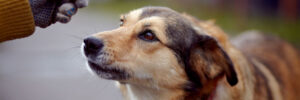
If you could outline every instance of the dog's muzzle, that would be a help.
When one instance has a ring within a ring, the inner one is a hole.
[[[84,40],[83,51],[85,55],[87,58],[89,67],[92,69],[94,73],[95,73],[99,76],[106,79],[120,80],[125,79],[128,77],[128,74],[123,70],[117,66],[112,64],[111,63],[111,59],[108,52],[107,54],[104,49],[103,51],[104,45],[104,44],[102,40],[95,37],[89,37],[85,39]]]

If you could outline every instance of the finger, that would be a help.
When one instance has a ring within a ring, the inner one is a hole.
[[[75,3],[78,8],[82,8],[88,6],[88,4],[89,0],[76,0]]]
[[[68,23],[71,19],[71,17],[64,15],[66,14],[61,13],[57,13],[56,17],[56,21],[63,23]]]
[[[77,9],[73,3],[66,3],[62,5],[59,7],[59,8],[58,12],[70,17],[74,15],[77,11]]]

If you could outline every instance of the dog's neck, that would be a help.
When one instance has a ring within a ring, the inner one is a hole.
[[[127,100],[194,100],[195,98],[199,98],[196,100],[214,100],[215,97],[217,92],[217,85],[215,85],[212,89],[209,94],[206,94],[199,97],[199,93],[203,93],[203,91],[200,92],[198,91],[194,93],[188,93],[188,92],[181,89],[169,89],[162,87],[148,87],[139,85],[131,84],[121,84],[120,87],[122,92],[126,99]],[[192,95],[189,95],[190,94]]]
[[[122,84],[124,89],[123,91],[123,95],[129,100],[177,100],[181,98],[183,99],[184,95],[184,91],[183,90],[175,89],[168,89],[161,87],[147,87],[138,85],[130,84]]]

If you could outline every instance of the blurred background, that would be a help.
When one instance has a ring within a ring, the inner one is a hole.
[[[300,0],[91,0],[90,4],[87,8],[79,10],[78,14],[73,17],[70,23],[66,24],[55,24],[45,29],[37,28],[35,32],[32,36],[26,38],[0,43],[0,100],[122,100],[120,92],[115,86],[113,81],[104,80],[94,76],[86,70],[85,61],[81,54],[80,49],[81,43],[84,37],[97,32],[113,29],[119,27],[119,15],[144,6],[166,6],[181,12],[186,12],[200,19],[205,20],[214,19],[218,25],[226,31],[229,35],[234,36],[246,30],[259,30],[269,34],[277,35],[287,40],[296,46],[300,47],[300,16]]]

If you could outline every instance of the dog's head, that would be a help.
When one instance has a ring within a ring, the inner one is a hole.
[[[121,23],[120,27],[114,30],[98,33],[85,39],[83,49],[88,61],[89,67],[98,75],[103,78],[115,80],[126,83],[143,85],[148,86],[172,88],[180,88],[189,89],[190,86],[199,88],[213,80],[219,77],[226,76],[227,80],[230,85],[235,85],[237,82],[237,77],[232,62],[229,57],[219,44],[217,40],[203,31],[198,31],[202,29],[198,26],[196,30],[191,21],[187,19],[180,14],[168,8],[160,7],[145,7],[133,11],[125,15],[121,16]]]

